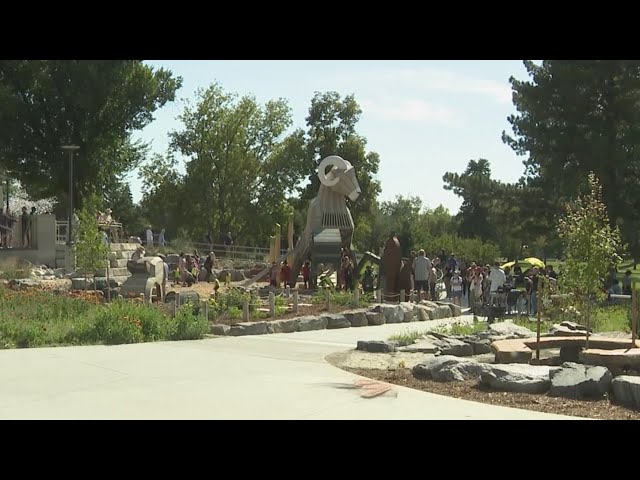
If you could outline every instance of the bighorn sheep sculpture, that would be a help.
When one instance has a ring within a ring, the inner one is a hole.
[[[361,189],[357,180],[354,167],[349,162],[338,156],[328,156],[322,160],[318,168],[318,174],[321,184],[318,194],[310,203],[308,208],[306,226],[293,253],[293,261],[291,267],[291,283],[295,284],[303,263],[308,259],[312,259],[312,268],[314,272],[318,258],[314,258],[314,239],[324,232],[333,233],[339,232],[339,245],[335,245],[336,250],[334,257],[338,263],[340,259],[341,247],[352,247],[354,224],[352,216],[346,204],[346,196],[353,202],[360,196]],[[332,266],[338,268],[337,264]]]

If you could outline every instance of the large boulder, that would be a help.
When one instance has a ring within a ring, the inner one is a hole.
[[[263,335],[268,333],[267,324],[268,322],[263,321],[261,322],[245,322],[236,324],[231,326],[229,332],[229,336]]]
[[[453,303],[447,302],[443,302],[437,301],[436,304],[442,306],[447,306],[451,311],[451,316],[456,317],[461,316],[462,314],[462,310],[460,306]]]
[[[221,324],[212,324],[210,327],[210,334],[224,336],[228,335],[230,330],[230,326],[229,325]]]
[[[215,271],[216,277],[222,281],[226,280],[228,272],[232,273],[231,274],[231,281],[234,282],[242,281],[246,279],[243,270],[229,269],[224,269],[226,270]]]
[[[299,325],[299,321],[298,317],[293,319],[287,319],[275,320],[267,322],[267,329],[268,333],[292,333],[298,331]]]
[[[486,354],[492,352],[491,347],[491,340],[485,338],[483,339],[475,335],[469,335],[459,339],[468,344],[472,347],[474,355]]]
[[[435,308],[420,304],[415,304],[415,313],[418,321],[427,321],[435,319]]]
[[[395,351],[398,344],[394,342],[380,341],[358,341],[357,344],[356,350],[359,350],[374,353],[390,353]]]
[[[403,311],[403,322],[408,322],[417,321],[417,316],[414,315],[415,305],[409,302],[402,302],[397,306]]]
[[[346,312],[342,312],[345,314],[329,314],[323,315],[327,321],[326,329],[334,329],[347,328],[353,326],[348,319]],[[366,324],[366,315],[365,318],[365,326]]]
[[[625,406],[637,409],[640,409],[640,377],[634,376],[621,375],[613,379],[611,383],[613,395],[615,402]]]
[[[463,359],[453,356],[444,355],[427,359],[413,368],[412,373],[415,378],[423,380],[428,379],[432,379],[438,381],[461,381],[475,379],[479,378],[488,365],[482,364],[470,359]]]
[[[306,331],[319,330],[325,329],[327,325],[327,320],[326,316],[307,316],[303,317],[298,317],[299,327],[298,331],[302,332]]]
[[[373,307],[372,311],[378,313],[382,313],[385,319],[385,323],[389,324],[392,323],[402,323],[404,320],[404,310],[397,305],[382,304],[378,304]]]
[[[523,393],[544,393],[550,388],[550,373],[555,367],[543,366],[538,366],[523,364],[491,364],[481,373],[481,383],[489,386],[497,390],[503,391]]]
[[[442,355],[449,355],[462,357],[473,356],[473,347],[467,343],[457,339],[455,339],[445,335],[432,332],[432,333],[424,336],[423,339],[439,348]]]
[[[489,332],[494,335],[503,335],[512,336],[515,338],[530,338],[536,334],[533,331],[528,329],[528,328],[517,325],[511,322],[498,322],[490,325]]]
[[[385,323],[385,318],[383,313],[370,311],[371,312],[366,312],[366,316],[367,320],[369,326],[377,325],[381,325]]]
[[[564,362],[561,368],[550,372],[551,385],[549,395],[556,397],[563,397],[575,399],[592,398],[596,399],[601,398],[608,392],[610,384],[613,378],[611,373],[606,367],[585,365],[571,362]]]
[[[439,347],[428,341],[423,339],[417,339],[413,344],[400,347],[397,348],[398,351],[410,353],[420,353],[435,354],[439,354],[441,351]]]
[[[351,327],[359,327],[368,326],[368,321],[366,315],[366,310],[362,309],[357,310],[351,310],[342,312],[342,314],[346,319],[348,323]],[[341,328],[340,326],[336,328]],[[329,328],[329,326],[326,327]]]

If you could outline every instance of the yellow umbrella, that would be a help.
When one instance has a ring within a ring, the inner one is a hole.
[[[502,269],[508,268],[512,268],[516,263],[515,261],[511,261],[506,263],[501,266]]]
[[[545,268],[545,264],[540,259],[533,257],[529,257],[524,260],[523,263],[526,263],[532,265],[533,267],[544,268]]]

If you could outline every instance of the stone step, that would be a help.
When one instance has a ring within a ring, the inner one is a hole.
[[[126,268],[128,260],[129,259],[116,259],[112,258],[111,260],[110,258],[110,264],[111,268]]]
[[[109,244],[109,245],[111,252],[128,251],[134,251],[138,248],[139,244],[133,243],[113,243]]]
[[[131,274],[130,273],[127,268],[110,268],[109,271],[109,276],[128,276]],[[107,273],[106,268],[102,268],[100,269],[96,269],[95,272],[95,276],[98,277],[106,277]]]
[[[119,260],[121,259],[128,260],[133,256],[134,251],[114,251],[116,252],[112,252],[112,256]]]

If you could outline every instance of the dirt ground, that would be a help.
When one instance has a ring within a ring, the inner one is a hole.
[[[344,369],[361,376],[384,382],[451,397],[495,405],[517,408],[548,413],[593,419],[608,420],[640,420],[640,411],[636,411],[620,406],[611,404],[608,398],[596,401],[576,400],[552,397],[545,395],[492,391],[479,385],[479,381],[453,382],[441,382],[417,380],[412,375],[409,369],[386,370],[356,369]]]

